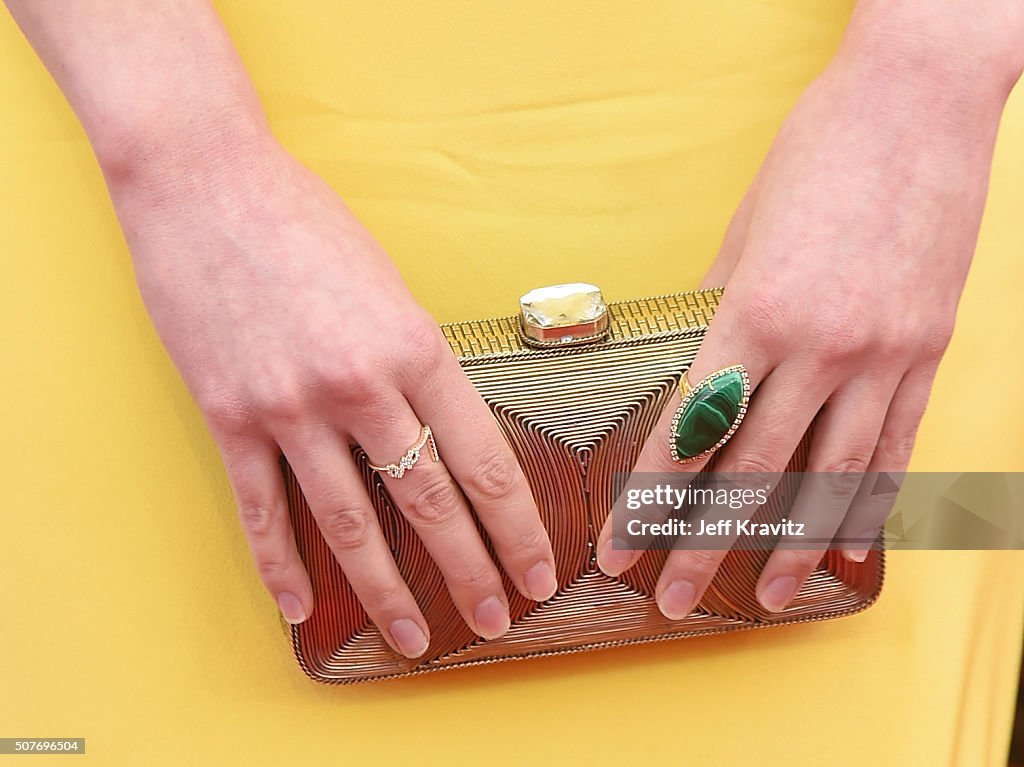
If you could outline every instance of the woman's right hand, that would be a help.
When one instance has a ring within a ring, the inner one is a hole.
[[[139,287],[157,331],[195,399],[219,447],[259,575],[288,622],[301,623],[314,609],[311,585],[293,538],[278,460],[282,451],[294,470],[323,535],[368,614],[395,650],[411,658],[425,653],[430,629],[392,558],[349,448],[358,443],[375,464],[395,463],[420,436],[421,423],[431,426],[442,461],[434,463],[427,454],[402,478],[383,477],[386,487],[433,557],[464,620],[481,637],[496,638],[509,628],[508,602],[500,576],[474,525],[474,512],[485,527],[502,564],[519,591],[534,600],[546,600],[556,589],[553,554],[525,477],[488,408],[463,373],[439,327],[409,293],[393,263],[327,184],[286,153],[269,135],[221,141],[221,154],[152,144],[103,167],[133,258]]]

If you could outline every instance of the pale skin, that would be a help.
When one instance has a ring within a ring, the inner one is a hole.
[[[522,471],[430,315],[414,301],[392,261],[331,188],[276,143],[235,49],[207,0],[164,0],[145,4],[112,0],[6,0],[7,6],[74,108],[94,148],[132,255],[139,287],[153,322],[219,446],[257,571],[287,620],[302,623],[315,608],[310,581],[296,550],[277,462],[282,451],[293,467],[326,540],[373,621],[395,651],[414,658],[426,651],[430,629],[392,560],[349,450],[358,443],[376,464],[396,460],[430,423],[442,458],[384,482],[438,564],[465,623],[482,637],[500,637],[510,625],[499,565],[524,596],[543,601],[556,590],[553,554]],[[745,423],[721,452],[719,470],[781,472],[811,420],[821,412],[811,451],[810,470],[852,472],[905,470],[939,361],[949,341],[983,210],[995,135],[1005,100],[1024,67],[1024,5],[1015,0],[861,0],[836,58],[796,104],[738,210],[703,284],[729,287],[690,374],[691,381],[738,361],[746,365],[754,392]],[[668,617],[681,618],[693,608],[718,568],[725,551],[680,551],[670,554],[658,587],[659,604]],[[823,552],[781,548],[772,555],[758,583],[758,597],[768,610],[783,610]],[[851,488],[839,488],[829,510],[795,509],[827,536],[868,534],[880,520],[849,514]],[[676,396],[645,447],[636,470],[694,472],[671,461],[666,439]],[[608,525],[599,539],[599,565],[610,574],[622,573],[640,553],[613,549]],[[476,531],[473,516],[482,522],[499,556],[495,565]]]

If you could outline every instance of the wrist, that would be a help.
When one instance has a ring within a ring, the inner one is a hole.
[[[249,182],[264,175],[263,171],[281,151],[261,112],[223,106],[195,114],[181,113],[165,117],[155,114],[146,119],[123,123],[115,127],[109,125],[99,133],[90,132],[93,148],[115,204],[128,195],[139,201],[161,202],[177,195],[196,196],[223,186]]]
[[[1016,0],[952,1],[939,8],[927,8],[918,0],[860,0],[852,18],[834,64],[857,70],[864,79],[895,89],[912,90],[918,98],[933,102],[936,108],[948,107],[954,110],[997,108],[1000,112],[1009,94],[1024,70],[1024,8],[1018,7]]]
[[[908,40],[899,34],[876,34],[847,39],[814,88],[830,92],[832,106],[849,119],[871,127],[876,136],[898,137],[931,152],[970,151],[993,142],[1012,84],[1006,63],[987,57],[971,59],[943,56],[944,47],[934,41]]]

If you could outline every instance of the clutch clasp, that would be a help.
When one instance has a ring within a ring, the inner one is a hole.
[[[534,347],[547,347],[593,343],[604,339],[609,333],[608,309],[598,286],[586,283],[570,283],[535,288],[520,297],[520,329],[524,342]]]

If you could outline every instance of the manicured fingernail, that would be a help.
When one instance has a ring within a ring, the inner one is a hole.
[[[797,579],[789,575],[773,579],[760,595],[760,603],[771,612],[778,612],[784,609],[794,596],[797,588]]]
[[[485,599],[477,606],[474,612],[474,618],[477,625],[477,632],[486,639],[495,639],[505,634],[509,630],[510,622],[508,610],[498,598],[493,596]]]
[[[620,539],[609,539],[602,548],[598,558],[599,568],[607,575],[613,577],[617,576],[627,569],[632,560],[633,552],[627,549],[627,544]]]
[[[868,550],[843,550],[843,556],[850,561],[857,563],[861,563],[865,561],[869,552]]]
[[[558,587],[552,567],[546,561],[541,561],[532,566],[524,575],[524,585],[529,596],[536,601],[544,601],[552,597]]]
[[[662,613],[671,620],[680,620],[686,618],[692,611],[695,605],[696,597],[696,591],[694,585],[686,580],[675,580],[664,591],[658,601],[659,607]]]
[[[426,651],[430,641],[416,622],[406,618],[395,620],[389,627],[391,637],[401,653],[409,658],[416,658],[422,656]]]
[[[295,595],[289,592],[283,592],[278,595],[277,601],[280,612],[286,621],[290,624],[295,625],[304,622],[307,616],[303,605]]]

